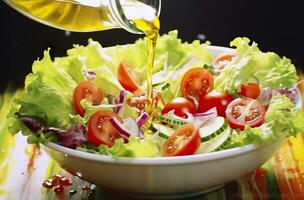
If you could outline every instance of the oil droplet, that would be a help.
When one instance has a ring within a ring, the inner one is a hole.
[[[294,175],[295,171],[295,170],[290,168],[288,169],[287,170],[288,173],[293,173]]]
[[[82,174],[80,172],[76,172],[76,176],[80,178],[82,177]]]
[[[89,190],[90,189],[88,185],[85,184],[81,186],[82,190]]]
[[[92,184],[90,186],[90,190],[95,190],[96,189],[96,185]]]
[[[205,34],[198,34],[197,37],[199,40],[205,41],[207,37],[206,36]]]
[[[42,186],[48,189],[51,189],[53,186],[52,182],[48,181],[44,181],[46,182],[43,182]]]
[[[68,37],[72,34],[71,33],[70,31],[65,31],[65,36]]]
[[[73,189],[70,189],[69,192],[70,195],[73,195],[77,193],[77,190]]]
[[[64,154],[65,157],[68,157],[68,154]]]

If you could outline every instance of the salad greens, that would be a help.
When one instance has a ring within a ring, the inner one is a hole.
[[[140,39],[133,44],[104,48],[97,42],[90,39],[87,46],[76,45],[71,49],[67,51],[67,56],[52,60],[48,49],[44,53],[43,58],[33,62],[32,71],[25,79],[25,90],[20,98],[16,99],[11,109],[9,117],[11,125],[10,130],[14,135],[20,131],[27,136],[30,143],[39,143],[49,141],[57,142],[66,133],[70,133],[69,137],[73,137],[73,130],[78,127],[77,138],[85,131],[83,127],[95,112],[101,110],[111,110],[109,99],[105,98],[100,105],[93,105],[89,100],[82,100],[81,105],[86,111],[83,117],[76,113],[73,106],[73,92],[78,83],[87,80],[86,72],[91,71],[95,72],[94,82],[106,95],[116,97],[123,88],[117,79],[117,69],[122,60],[127,59],[136,75],[135,79],[142,83],[141,88],[146,89],[145,80],[147,55],[147,39]],[[254,42],[250,44],[249,38],[235,38],[230,45],[236,47],[236,59],[230,62],[214,80],[214,90],[226,92],[234,96],[238,95],[242,84],[252,81],[258,82],[261,88],[292,88],[296,83],[296,69],[289,59],[280,57],[272,52],[263,53]],[[211,43],[200,44],[199,40],[191,43],[182,42],[178,37],[177,31],[172,31],[158,38],[156,48],[155,65],[153,69],[153,84],[158,85],[166,83],[167,87],[160,92],[165,103],[180,95],[180,83],[184,73],[190,68],[200,66],[205,66],[213,71],[211,64],[213,59],[206,47]],[[302,112],[295,109],[294,103],[286,96],[275,93],[270,100],[264,122],[261,126],[253,128],[247,125],[243,131],[233,130],[229,138],[229,143],[224,149],[255,143],[259,144],[278,140],[285,136],[294,135],[304,130],[304,116]],[[159,152],[164,139],[146,135],[143,139],[131,136],[126,144],[122,138],[116,140],[113,146],[85,144],[85,138],[82,143],[77,146],[78,150],[95,153],[109,155],[116,157],[154,157],[159,156]],[[21,121],[20,116],[32,116],[42,120],[43,124],[39,130],[32,130]],[[124,102],[124,108],[123,118],[137,118],[138,113],[135,109]],[[131,92],[127,93],[126,98],[132,96]],[[47,129],[52,126],[56,129]],[[160,105],[159,110],[165,105]]]
[[[156,140],[151,136],[146,136],[145,139],[140,139],[137,137],[131,136],[127,144],[126,144],[122,138],[116,140],[113,146],[109,148],[109,147],[105,145],[101,145],[96,148],[95,146],[91,146],[79,147],[77,148],[78,150],[88,152],[95,153],[112,156],[113,157],[155,157],[159,156],[159,145],[157,140]]]
[[[304,118],[304,113],[299,110],[295,110],[295,105],[291,102],[289,98],[283,95],[277,95],[272,98],[265,116],[265,120],[264,124],[259,127],[253,128],[246,126],[244,131],[240,132],[235,131],[232,135],[229,147],[233,147],[242,146],[254,143],[258,144],[276,141],[290,135],[296,136],[296,134],[304,130],[304,126],[303,122]]]
[[[270,87],[271,88],[280,88],[284,87],[291,88],[296,82],[296,71],[295,67],[290,60],[284,57],[280,58],[276,53],[270,52],[265,53],[260,51],[256,43],[254,41],[250,46],[250,40],[247,38],[236,38],[229,44],[233,47],[236,47],[237,54],[237,58],[226,66],[224,71],[218,77],[215,81],[215,88],[218,90],[224,90],[231,94],[232,94],[239,90],[240,85],[248,82],[253,79],[257,79],[262,88]]]

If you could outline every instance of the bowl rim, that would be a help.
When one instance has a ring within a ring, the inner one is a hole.
[[[212,161],[231,157],[248,153],[256,150],[260,148],[264,148],[270,145],[274,145],[283,141],[283,140],[278,140],[271,143],[261,144],[250,144],[243,146],[204,154],[199,154],[183,156],[169,157],[144,157],[140,158],[126,157],[121,157],[115,158],[111,156],[105,155],[95,154],[81,151],[65,147],[58,144],[49,142],[41,144],[44,149],[49,148],[58,152],[65,154],[65,156],[69,156],[81,158],[87,160],[99,162],[103,162],[117,164],[125,164],[148,165],[160,165],[181,164]],[[235,51],[235,49],[227,47],[210,45],[205,47],[210,51],[221,51],[222,53],[227,52]],[[298,102],[296,106],[297,108],[301,108],[303,103],[301,94],[297,88],[297,93]],[[110,46],[105,48],[111,48]]]

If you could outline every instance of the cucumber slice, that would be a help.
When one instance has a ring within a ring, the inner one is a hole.
[[[236,133],[237,131],[233,129],[232,129],[230,134],[227,140],[219,147],[214,151],[218,151],[222,150],[227,149],[227,147],[230,143],[234,134],[238,134]]]
[[[223,132],[228,126],[224,118],[222,117],[217,117],[207,122],[207,124],[200,128],[199,131],[202,143],[203,142],[207,141],[215,137]]]
[[[219,146],[219,147],[214,150],[215,151],[220,151],[226,149],[226,146],[230,143],[231,139],[231,137],[229,136],[224,143]]]
[[[201,143],[200,147],[196,150],[195,154],[207,153],[212,152],[220,148],[221,148],[222,145],[226,145],[225,143],[228,139],[231,132],[231,128],[229,127],[227,127],[221,134],[208,141],[204,142]]]
[[[159,120],[162,122],[168,123],[170,125],[182,126],[186,124],[186,122],[179,120],[175,119],[162,115],[160,117],[159,115]]]
[[[161,124],[155,123],[153,123],[152,126],[152,131],[155,132],[159,131],[159,136],[165,139],[169,138],[175,131],[174,129]]]

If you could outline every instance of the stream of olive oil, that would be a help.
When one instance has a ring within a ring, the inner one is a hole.
[[[155,16],[153,20],[154,21],[149,21],[141,19],[133,19],[132,21],[138,29],[142,31],[146,35],[147,39],[148,53],[147,70],[146,74],[147,82],[147,99],[146,103],[145,110],[150,116],[148,120],[145,124],[143,128],[145,130],[145,134],[147,134],[151,132],[149,128],[152,123],[156,113],[156,108],[154,104],[153,88],[152,83],[152,72],[154,63],[155,51],[156,42],[159,34],[160,24],[159,20],[157,16]]]
[[[132,19],[132,21],[138,29],[142,31],[147,37],[148,54],[147,67],[147,71],[146,75],[147,81],[147,102],[145,111],[149,113],[150,114],[152,114],[154,109],[153,101],[153,97],[152,76],[152,72],[154,63],[155,51],[155,47],[159,32],[160,24],[158,17],[155,16],[153,20],[154,21],[149,21],[141,19]]]

